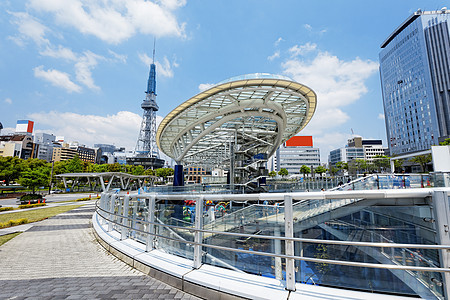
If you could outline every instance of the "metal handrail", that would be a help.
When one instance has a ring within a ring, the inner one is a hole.
[[[259,255],[263,256],[274,257],[319,263],[323,263],[359,267],[366,267],[384,269],[407,270],[429,272],[450,272],[450,268],[444,268],[422,267],[378,264],[345,261],[324,259],[278,254],[267,252],[261,252],[250,250],[239,249],[226,247],[183,240],[175,238],[164,236],[154,233],[150,233],[140,229],[125,225],[120,222],[115,221],[98,214],[102,218],[123,228],[138,231],[144,234],[184,243],[191,245],[198,245],[203,247],[227,251]],[[171,225],[161,224],[154,222],[150,222],[143,220],[135,220],[141,222],[148,224],[199,232],[205,232],[251,238],[262,238],[282,240],[328,244],[352,245],[376,247],[432,249],[450,249],[450,245],[427,245],[405,244],[377,243],[323,240],[269,236],[256,235],[215,231],[209,230],[191,228],[187,229],[184,227]],[[111,215],[117,216],[121,218],[132,219],[132,218],[106,211],[98,206],[96,202],[96,209]]]

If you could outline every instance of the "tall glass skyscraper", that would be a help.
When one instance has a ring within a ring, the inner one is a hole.
[[[381,45],[382,50],[379,55],[382,90],[388,143],[391,155],[399,155],[429,149],[433,145],[437,145],[439,140],[449,137],[450,133],[450,41],[448,20],[450,11],[444,8],[439,11],[417,11],[401,24]]]

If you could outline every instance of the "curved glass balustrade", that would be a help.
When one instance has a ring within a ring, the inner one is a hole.
[[[272,193],[243,195],[223,194],[144,194],[122,195],[104,193],[98,203],[97,212],[107,229],[120,232],[123,239],[130,238],[147,245],[147,251],[155,249],[192,260],[194,268],[207,264],[262,276],[284,280],[288,290],[299,283],[365,291],[415,296],[431,299],[441,299],[445,297],[447,283],[444,274],[450,270],[442,265],[442,254],[450,248],[450,244],[440,228],[449,221],[437,212],[446,209],[450,216],[448,189],[422,189],[320,192],[306,193]],[[394,184],[394,180],[383,182],[383,184]],[[411,179],[409,185],[420,184]]]

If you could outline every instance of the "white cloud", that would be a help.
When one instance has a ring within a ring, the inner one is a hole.
[[[38,21],[37,19],[27,13],[23,12],[9,12],[13,17],[11,22],[18,26],[19,35],[14,37],[9,37],[14,41],[20,46],[24,46],[28,40],[34,41],[37,45],[42,46],[46,45],[50,42],[45,38],[45,34],[49,29]]]
[[[172,78],[174,75],[173,68],[178,66],[178,64],[169,62],[169,60],[164,55],[163,62],[161,63],[158,61],[155,62],[156,68],[157,66],[157,71],[161,76],[166,77]]]
[[[347,136],[339,133],[338,127],[346,123],[351,118],[344,110],[345,106],[349,105],[360,99],[367,92],[366,81],[369,77],[377,72],[378,68],[378,63],[370,60],[363,60],[358,57],[349,61],[345,61],[327,52],[318,51],[318,54],[313,58],[309,60],[300,57],[293,57],[282,64],[283,73],[297,81],[308,86],[316,92],[317,96],[317,106],[316,111],[311,121],[301,133],[303,135],[313,135],[322,153],[322,160],[327,159],[323,157],[329,154],[328,152],[324,153],[324,149],[342,147],[346,141],[342,136]],[[330,135],[332,131],[334,135],[340,136],[338,143],[334,144]]]
[[[379,113],[378,118],[378,119],[383,120],[385,120],[385,115],[383,113]]]
[[[81,92],[81,87],[70,80],[69,74],[54,69],[50,69],[46,71],[44,70],[42,65],[33,69],[35,77],[43,79],[51,83],[52,85],[66,89],[69,92]]]
[[[314,43],[307,42],[306,44],[302,45],[295,45],[287,50],[292,54],[290,55],[295,56],[304,55],[317,49],[317,45]]]
[[[280,37],[275,41],[275,44],[274,42],[275,47],[278,47],[281,42],[285,40],[284,39]]]
[[[216,84],[207,83],[203,83],[199,85],[198,88],[198,89],[202,92],[209,89],[215,85]]]
[[[176,9],[185,5],[185,1],[163,1],[158,4],[153,2],[142,0],[130,0],[126,1],[108,0],[95,0],[87,1],[77,0],[65,1],[43,0],[29,0],[29,7],[38,11],[49,13],[53,15],[57,23],[74,28],[84,34],[92,35],[108,43],[117,44],[127,40],[138,32],[145,34],[153,35],[158,37],[163,36],[184,36],[184,24],[179,24],[173,12]]]
[[[149,65],[153,63],[152,57],[151,59],[146,53],[138,53],[138,56],[141,61],[146,65],[148,66]]]
[[[115,61],[118,61],[122,63],[126,63],[127,61],[127,55],[124,55],[118,54],[111,50],[108,50],[109,54],[113,57]]]
[[[276,51],[273,55],[267,57],[268,60],[271,61],[275,59],[275,58],[279,58],[280,56],[280,51]]]
[[[312,30],[312,26],[309,24],[304,24],[304,26],[303,27],[308,30],[311,31]]]
[[[39,53],[44,56],[53,57],[53,58],[62,59],[70,61],[74,61],[77,59],[77,55],[70,49],[62,46],[63,45],[60,45],[56,48],[50,45],[47,45],[44,50],[40,51]]]
[[[64,136],[67,141],[77,141],[90,147],[98,143],[113,144],[120,147],[126,147],[127,150],[134,150],[139,133],[142,117],[135,113],[127,111],[120,111],[113,115],[102,116],[96,115],[84,115],[75,113],[50,111],[52,112],[34,113],[27,116],[31,119],[35,121],[36,127],[39,127],[40,131],[54,134]],[[161,122],[162,117],[157,115],[157,125]]]
[[[7,98],[3,101],[7,104],[12,104],[12,99],[8,98]]]
[[[98,59],[99,61],[105,58],[89,51],[85,51],[83,56],[80,57],[75,65],[76,80],[82,83],[89,88],[95,90],[101,89],[95,85],[92,75],[91,69],[95,67],[98,63]]]

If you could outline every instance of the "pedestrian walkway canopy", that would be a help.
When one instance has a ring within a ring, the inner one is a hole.
[[[221,165],[230,157],[230,146],[233,142],[236,146],[236,150],[251,157],[261,154],[271,156],[282,143],[298,133],[306,126],[311,119],[315,111],[317,102],[315,92],[306,86],[283,76],[263,73],[259,73],[230,78],[198,94],[180,105],[165,117],[159,126],[156,137],[158,146],[163,152],[174,159],[177,163]]]
[[[109,189],[114,186],[113,181],[116,185],[120,184],[121,189],[125,190],[129,189],[133,182],[137,182],[138,186],[141,187],[144,180],[146,180],[152,184],[158,177],[149,175],[134,175],[126,173],[118,172],[103,172],[101,173],[68,173],[56,175],[56,177],[62,178],[64,183],[65,189],[69,188],[68,187],[67,180],[69,178],[74,179],[72,183],[72,189],[80,183],[80,178],[86,178],[90,187],[95,188],[97,184],[100,184],[103,192],[111,190]]]

